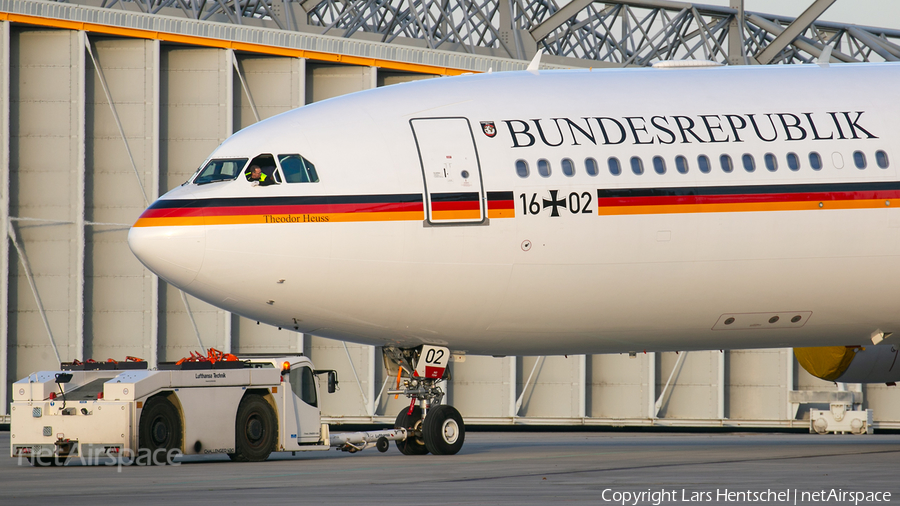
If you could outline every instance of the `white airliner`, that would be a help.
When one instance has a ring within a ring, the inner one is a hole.
[[[900,366],[890,333],[900,329],[900,106],[896,96],[900,64],[762,66],[508,72],[427,80],[366,91],[305,106],[241,130],[216,149],[189,181],[158,199],[129,232],[129,244],[139,260],[169,283],[220,308],[272,325],[341,340],[385,346],[386,356],[412,377],[423,345],[444,354],[532,355],[784,347],[837,347],[797,351],[802,364],[823,378],[853,382],[884,382],[900,380]],[[402,448],[406,453],[456,453],[463,421],[452,407],[424,429],[426,442]],[[433,378],[408,379],[406,392],[426,405],[441,398]],[[397,424],[418,424],[423,412],[418,407],[400,413]],[[452,435],[429,444],[427,432],[441,429]],[[261,167],[263,182],[248,180],[252,165]]]

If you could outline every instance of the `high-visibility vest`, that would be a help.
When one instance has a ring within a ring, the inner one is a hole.
[[[267,176],[266,174],[261,172],[259,180],[261,182],[266,181],[264,180],[268,177]],[[248,171],[245,175],[248,179],[249,180],[250,179],[252,175],[252,171]]]

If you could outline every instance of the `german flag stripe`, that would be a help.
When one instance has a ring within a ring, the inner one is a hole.
[[[358,213],[306,214],[241,215],[225,216],[206,216],[179,218],[139,218],[134,226],[139,227],[171,226],[210,225],[220,225],[273,223],[306,223],[329,222],[395,221],[424,221],[424,211],[417,212],[379,213]]]
[[[231,207],[264,206],[309,205],[336,204],[412,203],[422,203],[422,194],[386,194],[384,195],[351,195],[329,196],[292,196],[270,197],[235,197],[200,199],[158,200],[151,205],[149,209],[177,208],[188,207]]]
[[[480,211],[480,201],[462,201],[460,202],[432,202],[431,207],[433,211],[447,211],[470,210]]]
[[[492,219],[499,218],[511,218],[515,217],[515,209],[514,194],[511,192],[487,192],[488,208],[488,218]]]
[[[432,203],[441,202],[480,202],[480,192],[459,192],[457,193],[431,193],[430,198]]]
[[[268,197],[158,200],[143,213],[134,226],[139,227],[271,223],[301,223],[367,221],[424,220],[424,208],[421,194],[393,195],[316,196],[302,197]]]
[[[708,187],[677,188],[623,189],[598,190],[598,215],[604,215],[693,213],[700,212],[735,212],[881,208],[891,206],[891,200],[900,198],[900,183],[895,182],[879,183],[841,183],[835,184]]]
[[[432,210],[432,219],[436,221],[453,220],[478,220],[481,216],[480,208],[475,210],[456,210],[446,211]]]
[[[361,204],[331,204],[309,205],[281,205],[255,206],[251,205],[240,207],[229,206],[215,207],[186,207],[157,209],[149,208],[142,217],[181,217],[204,216],[228,216],[237,214],[246,215],[275,214],[324,214],[347,213],[386,212],[399,212],[422,211],[422,203],[383,203]]]
[[[431,209],[431,219],[435,221],[462,220],[478,220],[481,216],[481,201],[479,192],[456,192],[452,193],[430,193]]]

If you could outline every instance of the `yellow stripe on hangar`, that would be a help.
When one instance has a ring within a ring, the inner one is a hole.
[[[30,25],[82,31],[133,38],[155,40],[200,46],[242,51],[261,54],[302,58],[313,60],[364,66],[372,66],[385,69],[428,74],[452,76],[474,71],[438,66],[401,62],[396,61],[290,48],[260,44],[249,43],[141,29],[66,20],[14,13],[0,12],[0,20]]]

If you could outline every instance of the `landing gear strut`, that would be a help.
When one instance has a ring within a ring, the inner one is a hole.
[[[448,348],[425,345],[415,349],[402,349],[390,347],[383,348],[385,364],[389,371],[398,371],[397,390],[390,390],[389,394],[402,394],[410,399],[410,405],[398,414],[394,427],[407,429],[407,438],[403,441],[395,441],[398,448],[404,455],[422,455],[430,452],[436,455],[452,455],[458,453],[463,445],[465,437],[465,425],[459,412],[451,406],[441,404],[445,393],[437,383],[450,379],[447,365],[450,353]]]

